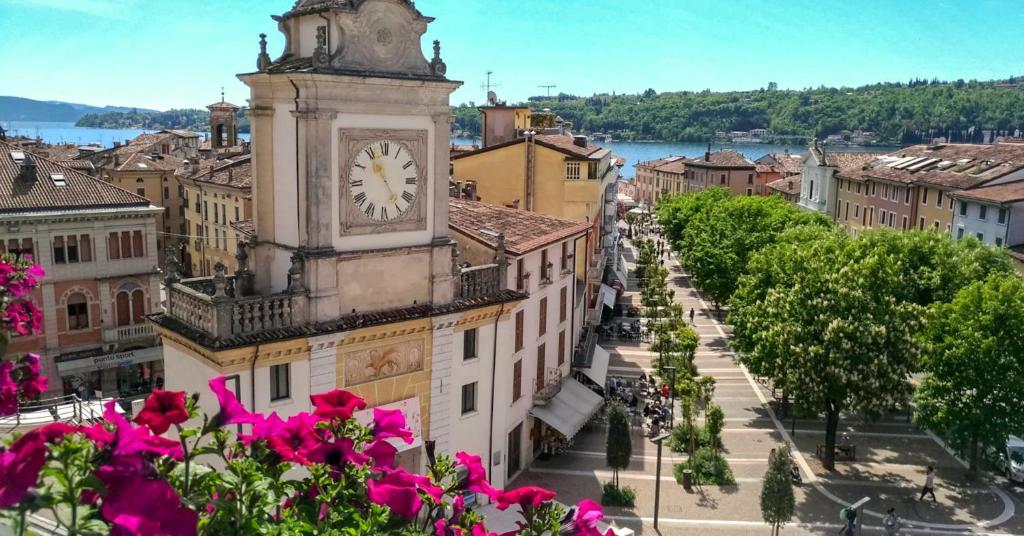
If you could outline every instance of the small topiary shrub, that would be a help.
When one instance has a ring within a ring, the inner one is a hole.
[[[675,465],[674,472],[677,482],[682,483],[684,470],[689,469],[693,471],[695,482],[699,484],[720,485],[730,485],[735,484],[735,479],[727,461],[724,457],[707,447],[700,447],[688,462]]]
[[[601,504],[605,506],[614,506],[631,508],[635,506],[636,493],[634,489],[628,486],[617,487],[613,482],[604,482],[601,500]]]

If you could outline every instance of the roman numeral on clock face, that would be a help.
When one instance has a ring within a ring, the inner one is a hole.
[[[363,186],[363,180],[352,180],[349,185],[353,188],[362,188]]]
[[[361,207],[365,204],[366,200],[366,196],[365,192],[358,192],[353,198],[356,204],[357,204]]]
[[[385,141],[380,143],[381,152],[383,156],[388,156],[389,154],[390,147],[389,142]]]
[[[375,206],[373,202],[370,202],[366,207],[364,211],[364,214],[371,219],[374,218],[375,210]]]
[[[410,204],[413,202],[414,198],[413,194],[411,192],[407,191],[403,191],[402,195],[402,199],[406,201],[406,202]]]
[[[411,166],[413,165],[413,161],[411,160],[409,161],[407,161],[403,166],[402,165],[403,169],[407,169]]]
[[[382,213],[380,219],[383,220],[387,220],[388,218],[388,214],[387,207],[382,205],[381,209]]]
[[[409,177],[405,179],[405,183],[408,185],[416,185],[417,180],[416,177]]]

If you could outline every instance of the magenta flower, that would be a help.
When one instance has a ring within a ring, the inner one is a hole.
[[[110,534],[168,536],[193,536],[197,533],[198,514],[186,507],[182,506],[180,498],[167,481],[148,479],[136,475],[107,482],[107,492],[103,499],[103,504],[100,510],[102,517],[114,525],[114,529]]]
[[[270,433],[266,439],[268,447],[273,450],[281,457],[282,461],[291,462],[307,465],[311,462],[301,453],[315,448],[322,440],[315,430],[315,425],[320,420],[306,412],[301,412],[289,418],[287,422],[275,423],[271,420],[266,419],[272,423],[264,425],[267,430],[259,430],[258,433]],[[275,430],[271,433],[272,426],[276,426]]]
[[[588,499],[582,499],[577,506],[577,511],[574,520],[575,534],[578,536],[614,536],[614,532],[610,529],[603,535],[597,527],[599,521],[603,520],[604,516],[603,509],[595,501]]]
[[[374,463],[373,470],[378,471],[385,469],[390,469],[394,467],[394,460],[398,449],[383,439],[379,439],[372,442],[368,446],[363,448],[363,453],[373,459]]]
[[[407,519],[413,520],[422,507],[422,500],[414,487],[401,486],[380,482],[372,479],[367,481],[367,497],[373,502],[387,507],[395,514]]]
[[[410,473],[401,468],[395,468],[397,469],[383,470],[383,476],[378,480],[381,483],[398,486],[413,487],[423,492],[428,496],[436,503],[440,503],[444,492],[443,489],[435,485],[428,476]]]
[[[554,499],[555,493],[546,489],[534,486],[525,486],[511,490],[501,492],[497,497],[497,509],[504,510],[513,504],[518,504],[523,508],[538,508],[545,502]]]
[[[62,438],[67,435],[81,431],[81,427],[69,425],[61,422],[54,422],[32,430],[28,432],[15,442],[15,447],[19,442],[34,440],[35,437],[41,437],[44,443],[52,443]]]
[[[368,458],[364,455],[355,451],[352,438],[342,437],[334,441],[320,441],[313,446],[299,451],[299,455],[313,463],[321,463],[326,464],[336,469],[341,469],[346,461],[356,465],[363,465],[368,462]]]
[[[373,434],[376,439],[382,439],[392,437],[402,438],[409,445],[413,442],[413,435],[412,431],[406,428],[406,420],[401,410],[392,410],[377,408],[373,408]]]
[[[39,375],[41,372],[41,359],[39,355],[34,353],[26,353],[21,360],[22,365],[28,372],[23,372],[32,375]]]
[[[8,304],[0,319],[18,334],[23,336],[41,332],[42,322],[42,312],[30,301],[23,300],[19,301],[14,301]]]
[[[455,456],[458,463],[467,469],[467,476],[463,483],[467,490],[486,495],[494,501],[501,491],[491,486],[487,479],[486,471],[482,465],[480,456],[471,455],[465,452],[458,452]]]
[[[218,424],[222,426],[232,424],[256,423],[259,419],[247,410],[244,407],[237,399],[233,393],[226,388],[226,378],[222,376],[209,380],[209,386],[211,390],[215,395],[219,403],[220,409],[219,413],[214,417]]]
[[[13,367],[13,363],[9,361],[0,362],[0,416],[14,415],[18,410],[19,405],[18,392],[18,386],[14,381],[11,374]]]
[[[139,424],[146,425],[155,435],[161,435],[167,431],[171,425],[181,424],[189,419],[189,414],[185,405],[185,391],[174,392],[154,389],[146,400],[143,408],[133,421]]]
[[[360,397],[348,391],[337,389],[324,393],[310,396],[312,402],[316,408],[313,414],[328,419],[333,419],[337,418],[343,421],[350,419],[355,411],[367,408],[367,406],[364,400]]]
[[[37,399],[43,393],[46,391],[48,384],[48,378],[43,376],[33,376],[31,377],[23,378],[20,383],[20,388],[21,396],[26,399],[31,400]]]
[[[167,456],[179,461],[183,460],[182,446],[179,442],[153,435],[144,427],[133,427],[131,423],[121,415],[115,411],[115,401],[111,400],[105,406],[104,419],[115,426],[112,455],[117,456],[129,456],[137,454],[150,454],[158,456]]]
[[[10,508],[25,499],[28,494],[29,489],[35,486],[38,480],[40,471],[45,463],[48,450],[40,433],[26,441],[18,440],[10,449],[0,452],[0,509]]]

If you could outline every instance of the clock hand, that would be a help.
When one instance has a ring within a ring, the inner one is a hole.
[[[397,201],[397,197],[390,186],[389,182],[383,168],[383,166],[379,175],[382,179],[388,191],[390,196],[388,201],[393,204]]]

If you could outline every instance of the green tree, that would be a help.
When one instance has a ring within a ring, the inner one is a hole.
[[[619,485],[618,471],[628,467],[632,452],[632,445],[628,415],[625,406],[619,402],[613,402],[608,405],[608,428],[606,444],[606,464],[614,470],[614,484],[618,489]]]
[[[760,498],[760,504],[763,520],[772,527],[772,536],[778,535],[781,528],[792,519],[795,509],[795,500],[792,480],[790,475],[791,457],[788,447],[784,446],[775,450],[769,458],[768,466],[762,482],[762,488]]]
[[[979,451],[986,447],[1002,448],[1010,433],[1021,434],[1024,430],[1024,343],[1024,285],[1016,275],[996,274],[983,281],[976,282],[961,290],[950,303],[935,303],[927,313],[925,335],[928,344],[923,361],[926,374],[915,396],[918,407],[915,419],[918,424],[943,436],[956,448],[967,453],[971,473],[977,471]]]
[[[716,454],[721,445],[721,433],[724,426],[724,412],[721,407],[716,404],[712,404],[705,410],[705,427],[711,442],[711,448]]]

